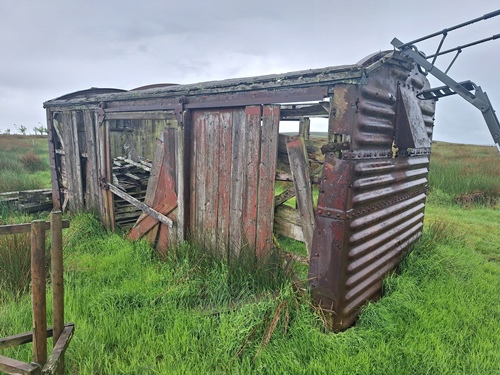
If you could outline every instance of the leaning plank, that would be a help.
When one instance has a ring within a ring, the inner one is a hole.
[[[107,186],[111,192],[125,200],[131,204],[137,207],[147,214],[155,218],[156,220],[161,222],[170,227],[174,226],[173,225],[173,221],[167,217],[150,207],[129,195],[113,185],[108,183]]]
[[[314,213],[309,166],[304,139],[298,136],[297,138],[290,138],[287,143],[287,147],[291,172],[292,172],[294,185],[297,198],[297,203],[301,218],[304,237],[308,254],[309,256],[311,251],[314,228]]]
[[[274,217],[274,232],[281,235],[294,239],[298,241],[304,242],[304,236],[301,224],[301,219],[298,211],[290,206],[285,205],[281,205],[276,207]]]
[[[130,231],[128,235],[128,239],[134,241],[145,235],[158,223],[158,219],[148,214],[149,215],[141,215]],[[165,198],[162,202],[152,208],[154,210],[163,215],[167,215],[177,207],[177,198],[176,193],[172,191],[170,195]]]
[[[288,200],[295,196],[295,190],[294,186],[292,186],[290,187],[275,197],[274,206],[276,207],[282,204]]]
[[[42,374],[52,375],[58,367],[59,363],[63,358],[66,350],[72,338],[74,330],[74,323],[67,323],[65,327],[57,342],[52,351],[51,354],[42,370]]]
[[[0,235],[11,234],[29,233],[31,230],[31,223],[27,223],[25,224],[18,224],[4,225],[0,225]],[[69,220],[63,220],[62,223],[62,228],[69,228],[70,224]],[[45,230],[50,230],[50,222],[45,222],[43,228]]]
[[[17,360],[6,357],[0,355],[0,372],[3,372],[7,374],[22,374],[20,375],[29,374],[37,375],[42,373],[39,365],[35,364],[22,362]]]

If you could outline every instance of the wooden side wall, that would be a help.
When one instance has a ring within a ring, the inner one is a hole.
[[[242,251],[256,251],[257,256],[264,256],[270,251],[272,240],[274,205],[274,181],[278,138],[279,116],[279,106],[251,106],[243,108],[192,111],[191,171],[190,224],[191,233],[196,240],[209,247],[226,251],[230,248],[238,255]]]

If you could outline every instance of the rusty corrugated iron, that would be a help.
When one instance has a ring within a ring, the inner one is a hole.
[[[403,98],[402,91],[417,92],[428,86],[427,80],[414,66],[403,59],[396,59],[378,67],[378,74],[368,75],[363,85],[336,85],[333,94],[333,102],[336,112],[330,121],[330,141],[347,147],[339,147],[326,154],[316,216],[316,221],[309,273],[313,295],[318,304],[328,313],[331,328],[338,330],[345,329],[353,323],[366,301],[380,298],[383,277],[397,266],[404,252],[421,235],[427,187],[427,180],[434,109],[434,104],[418,100],[415,95]],[[414,148],[408,149],[410,142]],[[374,62],[368,59],[367,64]]]

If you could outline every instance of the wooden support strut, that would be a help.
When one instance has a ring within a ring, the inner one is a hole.
[[[153,217],[157,220],[171,228],[173,227],[173,221],[169,218],[143,203],[124,192],[117,187],[107,182],[106,186],[109,190],[126,201],[140,209],[145,213]]]

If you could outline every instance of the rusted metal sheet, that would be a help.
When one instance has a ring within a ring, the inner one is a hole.
[[[347,148],[327,153],[320,188],[309,274],[313,296],[317,302],[327,313],[332,329],[343,330],[352,324],[366,301],[380,298],[383,276],[396,267],[405,251],[421,234],[427,186],[430,138],[432,130],[433,103],[423,103],[414,96],[408,95],[406,90],[419,91],[428,85],[425,77],[414,68],[409,70],[397,61],[393,64],[385,64],[367,78],[365,85],[339,85],[335,87],[332,100],[335,112],[330,121],[330,141],[349,144]],[[404,129],[416,147],[410,150],[406,143],[400,148],[394,145],[398,129]]]

